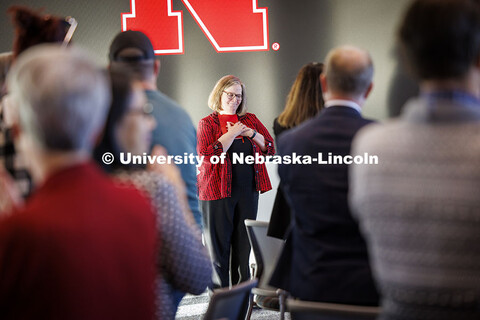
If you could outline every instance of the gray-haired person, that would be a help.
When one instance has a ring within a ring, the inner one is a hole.
[[[20,150],[29,161],[29,168],[38,187],[25,204],[14,201],[14,187],[1,177],[0,203],[12,208],[0,218],[0,313],[2,319],[25,319],[30,318],[63,319],[152,319],[154,314],[154,300],[153,287],[155,274],[154,263],[156,244],[155,220],[148,200],[136,190],[116,185],[91,162],[90,157],[93,144],[102,128],[110,99],[106,75],[81,52],[75,49],[63,49],[59,46],[45,44],[26,51],[16,62],[8,76],[9,94],[18,111]]]

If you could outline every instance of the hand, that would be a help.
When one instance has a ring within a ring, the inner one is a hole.
[[[247,131],[246,129],[241,135],[247,137],[251,137],[253,135],[254,131],[253,129],[247,127]]]
[[[240,135],[244,136],[244,132],[249,130],[249,128],[247,126],[240,122],[233,124],[231,122],[227,122],[227,131],[235,134],[235,137],[239,135]]]
[[[9,214],[15,208],[22,206],[24,202],[21,196],[20,192],[16,186],[14,180],[1,164],[0,167],[0,215]]]

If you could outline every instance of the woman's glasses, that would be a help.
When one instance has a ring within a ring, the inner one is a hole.
[[[224,91],[223,91],[227,96],[228,100],[232,100],[235,96],[237,100],[237,101],[241,101],[242,99],[242,95],[240,94],[235,94],[230,92]]]

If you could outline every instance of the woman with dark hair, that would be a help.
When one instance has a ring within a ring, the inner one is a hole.
[[[105,171],[112,173],[121,170],[135,169],[142,170],[146,168],[141,164],[132,165],[131,163],[125,164],[120,161],[123,152],[138,155],[149,149],[146,146],[151,138],[151,133],[156,125],[155,120],[150,116],[151,106],[147,102],[146,98],[138,83],[125,71],[115,70],[111,70],[110,75],[111,83],[112,101],[102,138],[95,150],[96,157],[100,160],[103,154],[109,151],[113,156],[113,162],[106,164],[99,160],[99,164],[103,167]],[[139,117],[132,117],[135,115]]]
[[[324,105],[320,80],[320,75],[323,70],[323,63],[312,62],[303,66],[300,70],[289,92],[284,110],[274,121],[273,127],[276,138],[283,132],[296,126],[317,115],[320,110],[323,109]],[[279,185],[277,192],[271,216],[267,235],[282,239],[286,239],[291,220],[290,208],[286,200],[281,187]]]
[[[145,94],[139,83],[132,79],[129,74],[119,70],[111,70],[112,96],[112,102],[101,141],[95,151],[95,159],[109,172],[122,183],[131,184],[147,193],[152,200],[152,204],[157,213],[158,243],[158,257],[157,262],[158,276],[156,288],[157,302],[157,319],[174,319],[177,306],[185,292],[193,294],[201,294],[210,282],[212,269],[209,257],[201,242],[201,236],[186,201],[185,189],[177,186],[183,183],[178,169],[173,164],[157,165],[147,168],[141,164],[124,164],[128,158],[128,154],[132,156],[145,154],[149,150],[152,131],[156,125],[154,119],[151,115],[152,107],[147,101]],[[102,157],[107,151],[115,157],[113,163],[106,165]],[[157,150],[157,157],[162,152]],[[122,153],[125,158],[121,161]]]
[[[14,63],[18,56],[23,52],[29,48],[36,45],[46,43],[59,43],[68,44],[77,24],[73,18],[66,19],[59,17],[48,15],[42,13],[23,6],[11,6],[8,11],[12,18],[12,21],[15,31],[12,56],[8,56],[8,63]],[[8,92],[8,88],[1,86],[0,96],[3,96],[0,102],[0,165],[3,165],[7,171],[13,178],[23,197],[27,197],[30,193],[32,189],[32,180],[26,164],[26,159],[16,151],[18,149],[14,141],[17,134],[15,128],[18,123],[18,116],[16,110],[9,101]]]
[[[287,99],[285,107],[281,114],[274,121],[274,132],[277,136],[284,131],[294,127],[309,119],[314,117],[324,106],[322,91],[320,80],[320,75],[323,70],[323,63],[312,62],[305,65],[300,69],[287,97]]]
[[[47,15],[24,6],[11,6],[7,11],[12,17],[13,24],[15,29],[15,37],[13,45],[13,50],[14,60],[21,53],[27,49],[35,45],[45,43],[61,43],[65,41],[68,32],[71,26],[71,20],[56,16]]]
[[[221,78],[215,85],[208,99],[208,105],[214,112],[200,121],[197,134],[198,138],[197,147],[198,154],[205,157],[199,169],[198,184],[200,204],[203,218],[205,240],[213,261],[214,269],[213,288],[225,287],[249,280],[249,261],[250,247],[244,223],[244,219],[255,219],[257,214],[259,192],[265,192],[272,189],[265,164],[256,162],[252,164],[238,159],[248,156],[260,157],[274,154],[274,144],[269,132],[255,115],[247,112],[245,85],[236,76],[228,75]]]

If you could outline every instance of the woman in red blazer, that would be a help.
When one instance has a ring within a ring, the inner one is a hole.
[[[265,165],[262,161],[264,155],[274,155],[274,142],[268,131],[255,115],[247,112],[245,85],[236,76],[226,75],[217,82],[209,96],[208,105],[214,112],[200,121],[197,136],[197,153],[204,158],[199,170],[198,181],[199,198],[203,217],[205,240],[214,264],[213,288],[226,287],[248,280],[250,276],[248,264],[250,248],[244,223],[244,219],[256,219],[258,204],[258,192],[266,192],[272,188]],[[246,161],[248,155],[254,162]]]

